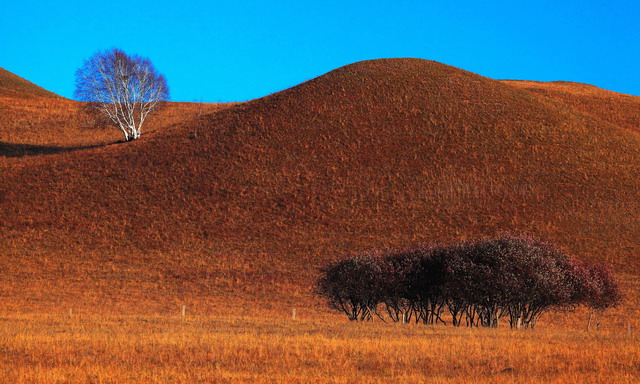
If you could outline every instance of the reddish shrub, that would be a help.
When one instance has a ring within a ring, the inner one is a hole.
[[[363,256],[343,260],[326,268],[318,284],[320,294],[328,298],[330,306],[344,312],[353,320],[371,319],[383,302],[392,321],[415,319],[426,324],[444,323],[443,314],[446,309],[449,313],[454,326],[460,326],[464,317],[468,326],[497,327],[500,317],[508,314],[511,327],[534,327],[542,314],[554,308],[564,308],[584,304],[596,309],[603,309],[616,305],[620,299],[620,291],[611,273],[604,266],[592,267],[569,258],[556,247],[526,235],[505,235],[495,238],[454,244],[449,246],[430,246],[389,253],[381,257]]]

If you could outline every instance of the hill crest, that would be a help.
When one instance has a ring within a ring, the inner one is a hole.
[[[62,97],[39,86],[5,69],[0,67],[0,96],[17,97],[28,97],[33,96],[51,98],[62,98]]]

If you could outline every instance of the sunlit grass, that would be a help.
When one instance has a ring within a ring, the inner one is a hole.
[[[11,315],[0,318],[0,370],[4,382],[241,382],[317,382],[336,383],[369,382],[391,383],[398,382],[595,382],[636,382],[640,374],[640,338],[622,332],[565,330],[555,328],[520,331],[437,327],[376,323],[358,324],[335,318],[302,319],[243,317],[179,317],[145,316],[101,317],[59,315]]]

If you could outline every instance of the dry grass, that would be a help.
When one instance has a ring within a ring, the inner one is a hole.
[[[635,132],[640,132],[640,97],[617,93],[586,84],[559,81],[557,82],[512,81],[502,81],[505,83],[527,91],[531,93],[553,101],[584,114],[616,125]]]
[[[432,380],[436,381],[491,381],[630,382],[638,372],[637,339],[629,340],[619,334],[627,321],[640,330],[640,244],[640,137],[635,125],[638,98],[625,97],[626,108],[597,108],[599,96],[605,104],[618,102],[602,92],[557,85],[543,92],[530,84],[503,83],[424,60],[400,59],[358,63],[268,97],[230,107],[171,102],[136,143],[106,145],[120,140],[118,131],[87,131],[77,102],[44,96],[30,85],[11,77],[11,86],[22,94],[0,91],[0,302],[7,314],[0,324],[0,350],[6,381],[186,381],[298,381],[355,382],[361,377],[380,382]],[[310,294],[319,267],[349,252],[490,235],[507,230],[532,232],[580,258],[613,264],[628,298],[608,319],[614,333],[584,334],[572,319],[531,332],[404,328],[387,325],[353,325],[327,314],[324,304]],[[296,323],[258,319],[289,311],[292,306],[309,311],[307,319]],[[160,317],[185,302],[197,317],[184,322]],[[52,315],[73,307],[81,316],[70,320]],[[219,318],[218,307],[246,317]],[[135,314],[139,317],[117,317],[119,313]],[[496,374],[509,366],[513,373]]]
[[[107,145],[122,141],[122,134],[118,129],[103,122],[98,122],[83,109],[81,103],[61,98],[33,97],[25,98],[0,93],[0,115],[3,119],[0,129],[0,160],[5,156],[35,155],[43,153],[54,153],[58,150],[88,148]],[[165,103],[163,108],[153,115],[143,129],[143,134],[148,134],[163,129],[200,114],[211,113],[225,108],[233,104],[171,103]],[[20,152],[20,146],[32,146],[31,150]],[[8,151],[14,149],[13,153]]]
[[[81,315],[5,315],[0,320],[0,370],[3,383],[43,383],[65,382],[104,383],[126,382],[133,383],[162,382],[182,383],[233,382],[272,383],[395,383],[418,382],[449,383],[469,382],[522,383],[637,383],[640,373],[640,338],[636,335],[630,337],[622,330],[585,331],[573,329],[547,329],[520,331],[448,328],[376,323],[356,324],[333,318],[291,320],[286,318],[198,317],[181,318],[162,316],[98,317]]]
[[[190,121],[195,114],[182,104],[174,106],[185,113],[168,122],[158,118],[164,128],[148,134],[140,142],[9,162],[1,191],[11,203],[1,224],[11,236],[51,249],[60,238],[91,245],[143,248],[220,240],[221,234],[241,238],[314,231],[318,235],[333,228],[352,237],[371,235],[381,240],[372,246],[384,246],[387,238],[451,240],[462,236],[490,235],[503,230],[528,230],[567,247],[576,255],[639,267],[635,257],[639,231],[634,218],[638,216],[640,136],[560,108],[501,83],[449,67],[418,60],[380,60],[346,67],[281,93]]]
[[[34,97],[40,97],[52,99],[62,99],[60,96],[34,84],[29,81],[14,74],[0,67],[0,95],[28,99]]]

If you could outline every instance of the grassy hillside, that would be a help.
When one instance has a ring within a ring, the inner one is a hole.
[[[63,98],[9,72],[0,67],[0,115],[2,119],[0,126],[0,163],[2,158],[54,153],[83,148],[108,145],[122,140],[122,134],[107,123],[86,113],[82,103]],[[143,130],[144,134],[172,125],[194,116],[217,111],[228,106],[223,104],[182,103],[165,103],[155,116],[148,121]]]
[[[62,98],[56,94],[36,85],[31,82],[16,75],[0,67],[0,96],[6,96],[30,98],[34,96],[58,99]]]
[[[636,132],[640,132],[640,97],[617,93],[586,84],[567,82],[503,81],[508,84],[559,103],[573,110]]]
[[[65,304],[95,311],[157,311],[188,301],[202,311],[232,307],[247,310],[247,302],[264,309],[298,303],[324,311],[310,292],[319,266],[346,253],[375,248],[489,235],[508,230],[528,231],[554,242],[582,259],[612,263],[629,289],[636,293],[635,277],[640,270],[637,240],[640,236],[640,135],[612,118],[606,119],[530,91],[435,62],[416,59],[387,59],[355,63],[282,92],[219,111],[198,113],[179,103],[175,120],[158,120],[163,129],[155,129],[135,142],[48,155],[4,159],[1,168],[5,182],[0,185],[0,235],[4,262],[0,285],[7,306],[27,304],[35,309]]]

